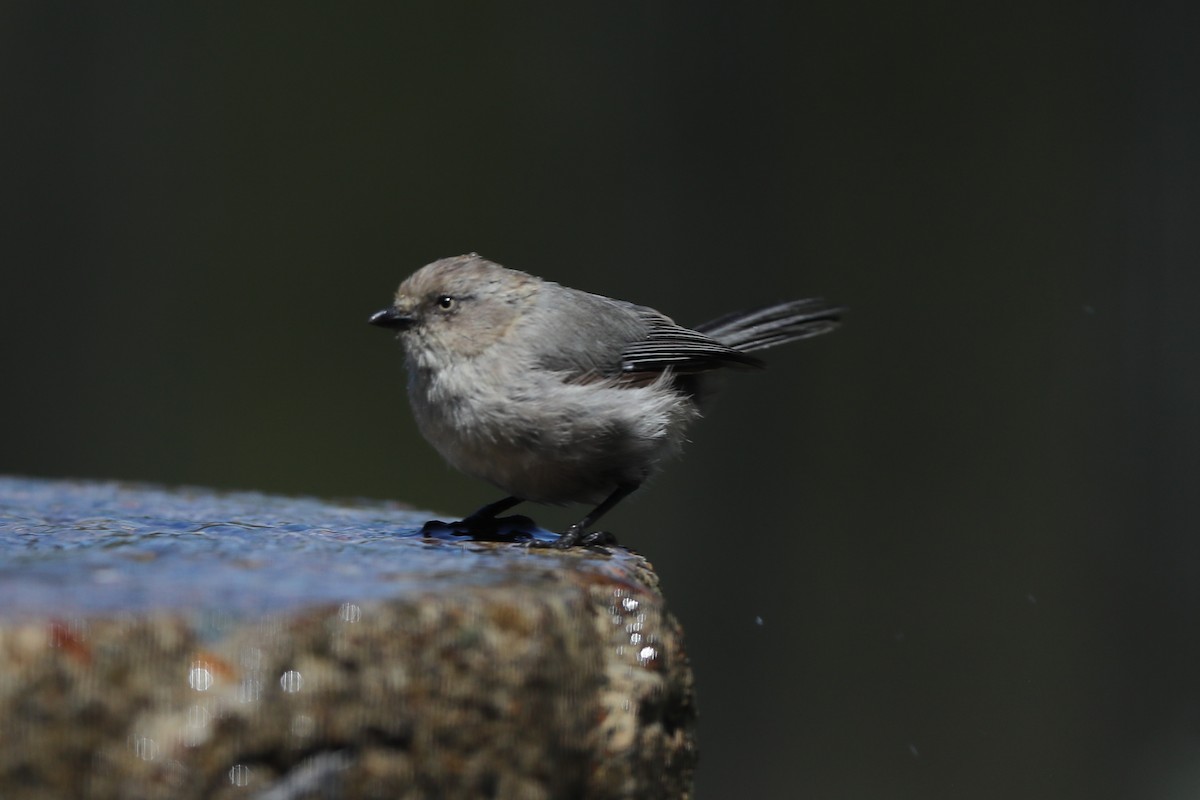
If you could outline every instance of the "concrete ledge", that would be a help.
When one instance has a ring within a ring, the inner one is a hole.
[[[691,675],[678,625],[667,612],[649,563],[629,551],[556,553],[503,544],[423,539],[414,532],[428,516],[380,503],[327,503],[311,499],[101,483],[0,479],[0,798],[312,798],[321,797],[688,798],[696,755]]]

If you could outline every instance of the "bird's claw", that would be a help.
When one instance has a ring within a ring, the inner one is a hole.
[[[614,546],[618,544],[616,538],[612,533],[605,531],[597,531],[587,532],[581,529],[570,527],[556,539],[547,541],[534,538],[528,542],[528,547],[543,549],[567,550],[577,547],[582,547],[604,554],[610,554],[604,546]]]

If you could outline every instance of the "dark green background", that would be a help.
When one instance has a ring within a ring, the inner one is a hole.
[[[772,353],[766,374],[735,375],[683,460],[605,522],[654,562],[687,633],[702,710],[701,798],[1185,798],[1200,794],[1200,528],[1197,524],[1200,258],[1200,125],[1196,22],[1187,3],[758,3],[600,4],[0,3],[0,336],[4,346],[0,472],[159,481],[333,496],[389,497],[460,514],[497,494],[443,466],[415,432],[404,397],[400,353],[389,337],[364,321],[423,262],[471,250],[570,285],[653,305],[686,324],[765,301],[821,293],[854,309],[841,332]],[[538,511],[543,525],[563,526],[576,510]]]

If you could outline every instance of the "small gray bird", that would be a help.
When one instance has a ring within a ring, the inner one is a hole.
[[[818,298],[792,301],[727,315],[689,330],[654,309],[566,287],[496,264],[473,253],[439,260],[419,269],[400,285],[392,306],[370,316],[369,323],[396,330],[407,356],[409,402],[421,433],[453,467],[496,485],[509,495],[448,527],[468,534],[495,531],[497,515],[521,502],[597,504],[593,510],[569,528],[551,545],[560,548],[599,543],[608,534],[588,532],[594,523],[680,451],[687,427],[699,417],[711,371],[726,367],[761,368],[764,363],[749,353],[831,331],[844,310]]]

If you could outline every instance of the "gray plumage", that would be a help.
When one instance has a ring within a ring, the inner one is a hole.
[[[819,299],[799,300],[727,315],[689,330],[651,308],[565,287],[469,254],[435,261],[410,276],[399,288],[392,307],[374,315],[370,322],[397,329],[408,359],[410,404],[421,432],[448,462],[462,471],[490,482],[513,496],[467,519],[482,523],[519,500],[553,503],[600,503],[600,507],[564,535],[565,547],[575,543],[598,517],[654,473],[681,448],[687,429],[698,417],[707,372],[726,367],[759,368],[763,362],[749,353],[826,332],[836,327],[841,309]]]

